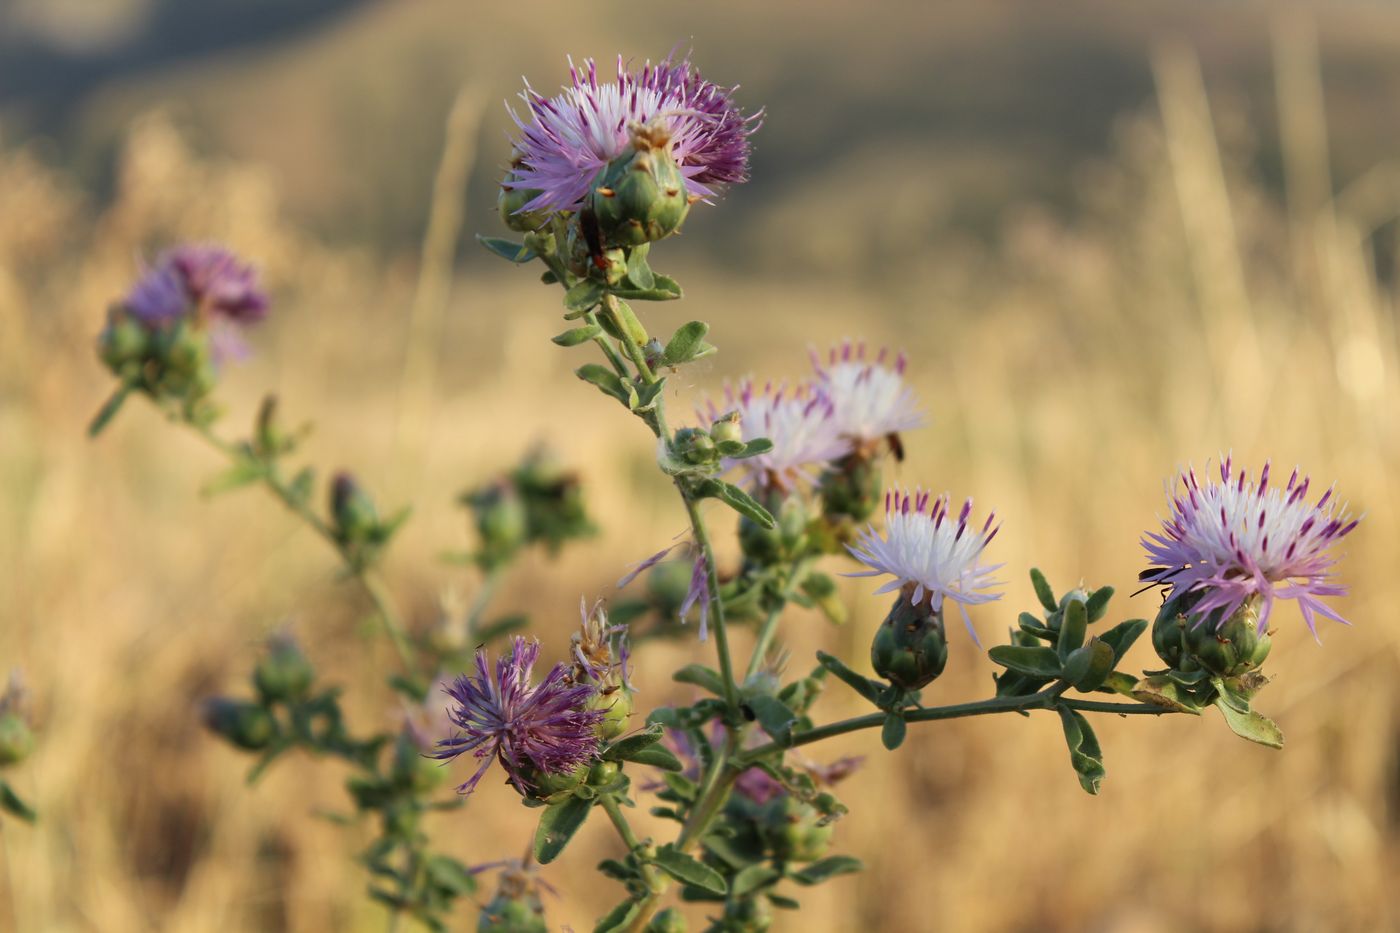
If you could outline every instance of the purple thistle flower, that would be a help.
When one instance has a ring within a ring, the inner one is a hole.
[[[254,323],[265,317],[269,304],[268,296],[260,287],[255,269],[228,250],[218,246],[186,244],[174,248],[160,255],[127,296],[125,307],[132,316],[149,326],[164,326],[193,313],[200,321],[207,318],[220,319],[242,325]]]
[[[604,166],[631,148],[633,125],[659,124],[669,136],[667,147],[685,179],[689,193],[709,201],[719,186],[746,182],[750,135],[759,127],[762,114],[744,115],[731,98],[736,88],[725,89],[703,79],[687,58],[677,62],[669,57],[654,66],[648,61],[639,72],[629,71],[619,55],[616,82],[600,84],[594,60],[585,60],[581,69],[570,64],[571,85],[554,98],[546,98],[527,85],[522,95],[529,121],[510,111],[520,131],[512,186],[541,192],[520,210],[574,211],[581,206],[596,175]]]
[[[1330,582],[1330,568],[1338,561],[1329,550],[1359,523],[1328,489],[1314,505],[1306,501],[1310,481],[1295,469],[1284,487],[1270,486],[1267,461],[1256,483],[1249,481],[1245,470],[1232,474],[1232,457],[1226,456],[1220,464],[1220,480],[1201,483],[1189,467],[1167,490],[1172,512],[1162,523],[1162,532],[1145,534],[1142,543],[1152,566],[1140,575],[1143,580],[1170,586],[1170,593],[1204,592],[1193,610],[1199,622],[1214,612],[1219,627],[1250,600],[1259,597],[1258,629],[1265,632],[1275,599],[1295,599],[1309,629],[1317,638],[1316,615],[1347,623],[1318,597],[1345,595],[1346,587]]]
[[[917,605],[926,599],[934,612],[941,611],[945,598],[956,602],[973,641],[980,644],[965,607],[999,599],[1001,594],[986,591],[1001,584],[991,576],[1001,565],[982,565],[979,557],[1000,528],[994,527],[995,513],[991,513],[979,531],[969,524],[973,500],[967,499],[956,518],[951,515],[947,493],[935,499],[927,492],[917,489],[912,493],[886,492],[886,517],[884,538],[871,525],[861,532],[854,546],[847,545],[851,555],[871,569],[845,575],[854,577],[890,575],[895,579],[876,590],[877,594],[909,587],[911,604]]]
[[[520,793],[528,792],[530,768],[546,774],[566,774],[593,759],[599,746],[595,727],[605,715],[601,711],[584,709],[596,689],[593,685],[572,683],[567,665],[557,663],[537,686],[531,684],[532,671],[539,654],[540,642],[515,636],[510,653],[499,658],[492,673],[484,649],[476,653],[476,676],[462,674],[445,691],[454,701],[447,714],[461,733],[439,741],[433,757],[450,760],[470,750],[482,763],[475,773],[457,789],[463,794],[472,793],[494,757],[499,761]]]
[[[818,380],[834,405],[834,417],[840,433],[861,445],[879,441],[887,436],[920,427],[925,421],[916,397],[903,379],[906,363],[904,353],[897,354],[891,364],[887,348],[882,348],[873,360],[867,360],[865,343],[847,341],[831,349],[825,362],[815,348],[809,352]]]
[[[842,458],[851,452],[851,441],[842,435],[833,403],[821,384],[803,383],[791,389],[784,384],[765,384],[760,390],[751,379],[744,379],[737,386],[726,386],[724,406],[717,406],[713,400],[698,415],[707,427],[729,412],[738,411],[744,442],[766,437],[774,446],[766,453],[736,461],[725,461],[725,469],[738,465],[749,473],[757,485],[787,489],[805,480],[809,481],[832,461]]]

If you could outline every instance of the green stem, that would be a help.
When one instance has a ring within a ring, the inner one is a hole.
[[[738,693],[729,646],[723,602],[720,595],[716,563],[706,524],[697,502],[682,488],[681,493],[690,521],[693,539],[706,565],[707,581],[710,597],[709,616],[714,635],[724,692],[724,698],[731,712],[738,709]]]
[[[1025,712],[1037,709],[1050,709],[1058,705],[1081,711],[1122,714],[1161,715],[1175,712],[1166,708],[1144,703],[1113,703],[1059,698],[1066,686],[1059,685],[1028,696],[999,697],[963,704],[908,710],[902,714],[906,722],[937,721],[1006,712]],[[860,730],[883,727],[887,714],[880,712],[837,722],[796,733],[788,743],[771,742],[744,752],[735,763],[742,767],[772,753]]]
[[[476,632],[479,628],[484,613],[504,576],[504,565],[493,565],[485,573],[476,596],[468,613],[466,621],[467,638],[474,640]]]
[[[616,797],[608,795],[600,798],[599,803],[605,811],[628,851],[636,857],[649,892],[659,894],[666,886],[666,879],[658,873],[652,865],[643,859],[641,852],[645,845],[639,840],[623,813]]]
[[[659,380],[647,362],[644,351],[631,334],[617,309],[617,298],[608,292],[603,298],[603,306],[614,324],[627,355],[636,367],[639,376],[647,386],[653,384]]]
[[[417,669],[410,644],[386,587],[372,569],[356,566],[344,549],[329,524],[313,511],[281,478],[274,463],[264,463],[260,475],[260,481],[283,505],[326,541],[337,553],[373,603],[376,614],[395,648],[406,671],[411,675],[416,675]],[[215,434],[209,425],[186,422],[204,440],[234,462],[245,461],[249,455],[247,451]]]
[[[809,557],[801,561],[793,568],[777,605],[770,611],[759,629],[751,657],[746,671],[745,680],[753,677],[761,667],[776,634],[779,622],[788,602],[805,574],[812,561]]]

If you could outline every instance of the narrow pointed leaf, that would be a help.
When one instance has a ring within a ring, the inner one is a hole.
[[[593,339],[603,333],[600,325],[592,324],[567,330],[551,338],[552,342],[563,347],[573,347]]]
[[[1222,699],[1217,699],[1216,704],[1227,724],[1235,734],[1250,741],[1275,749],[1282,749],[1284,742],[1284,736],[1276,723],[1256,712],[1241,713]]]
[[[534,852],[536,860],[541,864],[548,864],[557,858],[586,820],[593,805],[593,801],[571,796],[560,803],[549,805],[543,809],[534,840]]]
[[[1011,670],[1032,676],[1054,678],[1059,676],[1061,671],[1061,662],[1055,650],[1047,647],[1031,647],[1007,645],[1000,645],[989,650],[988,655],[994,662]]]
[[[1055,612],[1058,608],[1058,603],[1050,586],[1042,572],[1037,568],[1033,568],[1030,572],[1030,577],[1037,597],[1047,612]]]
[[[478,235],[478,242],[487,249],[498,256],[514,263],[524,263],[536,258],[536,254],[522,244],[514,242],[504,238]]]
[[[717,895],[727,894],[728,887],[723,877],[717,871],[694,858],[678,850],[673,845],[669,844],[658,849],[653,861],[658,867],[677,880]]]
[[[813,863],[802,870],[793,874],[792,879],[802,885],[811,886],[841,875],[863,871],[863,864],[859,859],[849,856],[832,856]]]

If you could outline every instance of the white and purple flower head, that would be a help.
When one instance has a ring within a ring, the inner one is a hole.
[[[654,65],[648,62],[638,71],[630,70],[619,55],[615,82],[600,82],[596,63],[590,58],[579,68],[570,63],[571,84],[555,97],[547,98],[528,86],[521,96],[525,103],[528,120],[510,111],[522,134],[516,142],[513,187],[540,191],[521,210],[571,211],[580,208],[599,170],[632,147],[632,127],[658,124],[669,138],[667,149],[679,167],[690,195],[709,200],[720,186],[744,182],[748,176],[749,138],[761,122],[761,114],[745,115],[731,99],[735,88],[725,89],[703,79],[687,58],[677,61],[670,57]]]
[[[701,421],[709,426],[730,412],[737,412],[744,442],[766,437],[774,445],[768,452],[736,461],[726,461],[725,467],[740,466],[761,486],[789,489],[803,481],[810,481],[833,461],[840,459],[851,452],[851,441],[841,433],[833,401],[819,383],[802,383],[792,387],[782,384],[767,383],[761,389],[751,380],[745,379],[736,386],[726,386],[724,404],[720,407],[712,399],[700,414]]]
[[[460,733],[439,741],[433,757],[450,760],[470,750],[482,763],[475,773],[457,789],[462,793],[472,793],[493,759],[498,759],[516,788],[526,794],[531,783],[530,769],[546,774],[566,774],[595,758],[598,745],[596,728],[604,712],[584,708],[597,690],[593,684],[572,682],[567,664],[556,664],[539,684],[531,684],[532,671],[539,655],[540,642],[515,636],[510,652],[499,658],[492,672],[484,649],[476,653],[476,676],[461,674],[445,691],[453,702],[447,714]]]
[[[888,349],[883,348],[871,359],[867,359],[865,343],[848,340],[830,350],[825,359],[813,348],[810,353],[817,379],[834,406],[834,418],[842,435],[850,439],[860,448],[923,425],[924,417],[914,393],[904,380],[906,359],[903,353],[897,353],[891,361]]]
[[[1266,463],[1255,483],[1242,469],[1234,475],[1230,456],[1221,461],[1218,481],[1201,482],[1189,467],[1167,488],[1172,513],[1163,521],[1160,533],[1149,533],[1141,540],[1152,565],[1140,575],[1143,580],[1170,586],[1171,594],[1197,592],[1204,594],[1192,609],[1198,623],[1214,613],[1216,624],[1221,625],[1252,599],[1259,598],[1258,631],[1265,631],[1276,599],[1295,599],[1310,631],[1316,636],[1316,616],[1346,622],[1319,597],[1345,595],[1346,587],[1331,582],[1331,568],[1338,560],[1329,550],[1359,523],[1328,489],[1314,504],[1306,501],[1310,481],[1295,469],[1284,486],[1270,485],[1270,465]]]
[[[886,493],[886,516],[884,537],[871,525],[859,534],[856,545],[847,545],[851,555],[871,569],[847,575],[852,576],[891,575],[894,579],[877,590],[877,594],[905,588],[914,606],[926,600],[933,611],[940,611],[948,598],[957,603],[969,633],[980,644],[965,607],[999,599],[1001,594],[988,591],[1001,584],[991,576],[1001,565],[982,565],[981,554],[1000,528],[994,527],[995,513],[991,513],[979,530],[969,524],[973,501],[968,498],[955,518],[951,515],[947,493],[935,499],[929,492],[917,489],[913,493],[896,491]]]

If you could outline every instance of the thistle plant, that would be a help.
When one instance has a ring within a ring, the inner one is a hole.
[[[500,218],[520,239],[481,236],[484,247],[562,290],[561,352],[602,354],[574,372],[640,423],[639,438],[675,489],[686,532],[622,573],[616,603],[582,601],[578,626],[516,635],[522,616],[484,617],[499,578],[531,544],[555,550],[593,531],[576,474],[541,453],[463,495],[479,544],[460,559],[480,571],[479,590],[457,638],[405,627],[376,568],[407,517],[406,509],[386,516],[349,473],[336,475],[318,511],[315,472],[288,466],[302,432],[285,430],[269,398],[246,441],[221,440],[212,395],[236,333],[270,307],[248,265],[217,248],[180,248],[160,258],[109,316],[98,350],[119,384],[92,426],[100,431],[127,397],[140,394],[230,458],[214,489],[259,483],[327,540],[370,602],[401,663],[386,679],[412,714],[397,733],[356,734],[301,649],[286,635],[271,640],[245,699],[211,699],[204,714],[214,732],[257,756],[252,778],[292,749],[343,759],[356,814],[378,821],[379,837],[361,857],[373,876],[370,893],[393,910],[445,930],[455,899],[476,891],[478,873],[499,868],[497,892],[479,904],[478,931],[545,930],[546,872],[584,824],[601,812],[622,845],[598,870],[619,885],[616,906],[596,922],[595,931],[678,931],[687,923],[669,896],[706,904],[707,931],[765,931],[776,909],[798,909],[802,889],[861,868],[858,858],[832,851],[846,807],[835,792],[860,761],[823,755],[806,747],[851,732],[878,728],[885,749],[900,749],[912,724],[1003,713],[1054,714],[1080,786],[1097,794],[1107,770],[1091,716],[1199,715],[1214,705],[1234,733],[1279,748],[1280,729],[1254,708],[1279,600],[1294,600],[1314,634],[1318,617],[1342,621],[1325,599],[1345,593],[1332,576],[1338,544],[1358,523],[1330,491],[1310,503],[1306,477],[1272,485],[1267,464],[1253,482],[1226,457],[1213,483],[1188,470],[1169,492],[1169,517],[1145,538],[1144,581],[1164,594],[1157,618],[1107,622],[1114,587],[1078,585],[1057,594],[1038,569],[1028,570],[1040,606],[1019,614],[1006,642],[985,650],[995,672],[993,695],[941,706],[924,699],[949,662],[948,639],[966,637],[981,648],[1004,578],[994,548],[1001,526],[995,513],[926,486],[891,487],[883,474],[929,417],[909,382],[907,358],[851,340],[812,354],[810,376],[794,383],[747,377],[717,390],[682,424],[667,413],[671,375],[716,351],[705,322],[691,321],[664,333],[659,312],[633,310],[682,298],[680,284],[652,268],[653,249],[747,178],[750,140],[762,120],[680,58],[601,77],[594,61],[570,69],[570,83],[550,98],[527,87],[499,196]],[[426,816],[468,807],[473,791],[494,774],[540,815],[526,860],[513,860],[514,848],[483,852],[475,869],[434,850]],[[836,623],[848,615],[833,574],[872,579],[889,602],[866,661],[823,653],[802,664],[783,646],[783,627],[792,606],[816,608]],[[695,659],[672,675],[699,692],[694,703],[641,710],[631,668],[648,671],[645,641],[660,636],[693,640]],[[737,513],[738,562],[723,564],[707,519],[719,508]],[[837,722],[819,716],[820,699],[831,690],[852,690],[869,711]],[[1133,674],[1121,669],[1131,646],[1146,632],[1164,667]],[[665,838],[639,834],[627,813],[649,797],[651,813],[676,825]],[[457,795],[434,796],[445,767],[456,775]],[[734,650],[738,627],[754,629],[747,660]]]

